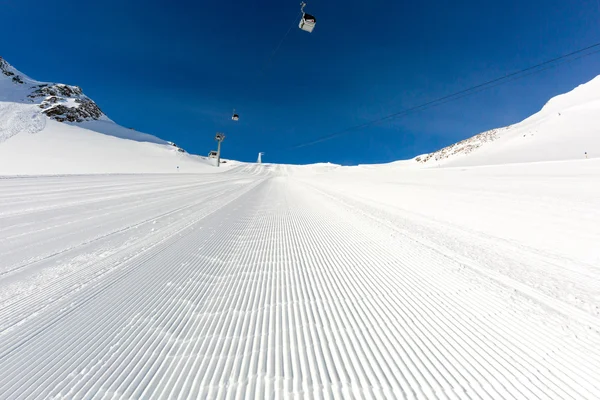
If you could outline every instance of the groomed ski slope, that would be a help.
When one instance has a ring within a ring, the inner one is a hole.
[[[528,186],[527,178],[506,167],[455,170],[401,171],[346,169],[312,171],[308,168],[242,165],[217,174],[118,175],[0,178],[0,399],[51,398],[158,398],[163,399],[236,398],[593,399],[600,398],[600,336],[597,247],[578,258],[565,247],[552,252],[534,240],[519,244],[508,229],[490,230],[475,217],[488,211],[482,198],[487,195],[498,216],[521,217],[523,230],[536,224],[513,212],[518,205],[555,221],[586,214],[588,220],[576,237],[590,244],[598,235],[599,163],[590,159],[588,164],[566,162],[545,171],[563,171],[563,175],[547,175],[536,194],[514,190]],[[586,300],[585,306],[547,288],[549,282],[559,282],[562,265],[569,266],[569,291]],[[564,188],[571,184],[587,188],[577,198]],[[443,221],[437,232],[420,213]],[[481,197],[473,197],[466,184],[475,185]],[[533,176],[540,164],[522,167]],[[469,208],[475,218],[459,218]],[[552,240],[554,231],[538,232]],[[514,266],[532,273],[515,274]],[[564,232],[563,241],[568,243],[572,232]],[[442,214],[442,198],[450,213]],[[523,201],[537,201],[537,208]],[[462,174],[469,178],[457,185]],[[561,218],[553,212],[562,207]]]

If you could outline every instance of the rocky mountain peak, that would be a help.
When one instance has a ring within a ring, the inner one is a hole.
[[[1,57],[0,58],[0,73],[1,73],[5,76],[10,78],[15,84],[24,84],[24,81],[22,77],[18,74],[17,74],[16,70]]]
[[[59,122],[70,122],[79,123],[85,121],[100,119],[104,114],[95,102],[86,96],[79,86],[75,86],[57,83],[50,83],[38,82],[30,79],[20,73],[5,60],[0,56],[0,79],[3,75],[12,80],[13,83],[19,86],[17,100],[21,102],[39,104],[43,114]],[[21,95],[23,86],[25,86],[25,96]]]

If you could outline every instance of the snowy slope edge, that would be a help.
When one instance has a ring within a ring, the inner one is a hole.
[[[5,103],[16,103],[22,105],[35,105],[42,114],[56,121],[71,124],[112,136],[136,141],[163,144],[172,144],[153,135],[140,132],[120,126],[106,116],[95,102],[84,94],[81,88],[77,86],[37,81],[20,72],[0,56],[0,107],[5,109],[4,114],[8,114],[7,107],[13,110],[32,115],[32,119],[39,120],[39,116],[34,116],[35,112],[29,107],[20,107]],[[5,140],[17,133],[13,125],[10,130],[11,134],[5,133],[1,139]],[[33,132],[28,126],[24,131]]]
[[[565,160],[600,157],[600,75],[590,81],[579,86],[567,93],[556,96],[548,101],[539,112],[514,125],[490,130],[476,135],[431,153],[418,156],[412,160],[423,166],[469,166],[529,162]]]

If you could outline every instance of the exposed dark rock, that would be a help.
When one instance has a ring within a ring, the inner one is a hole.
[[[24,83],[21,77],[22,76],[17,75],[12,71],[10,70],[10,66],[1,56],[0,59],[0,72],[2,72],[2,74],[6,76],[11,77],[13,82],[18,84],[22,84]]]
[[[472,152],[483,145],[484,143],[491,142],[497,139],[500,132],[510,129],[510,126],[503,128],[490,130],[461,141],[437,151],[429,154],[423,157],[417,157],[416,162],[425,163],[431,160],[437,161],[449,158],[451,156],[457,154],[467,154]]]
[[[103,114],[99,107],[91,100],[83,95],[81,88],[77,86],[58,84],[49,85],[47,84],[42,84],[33,87],[33,91],[28,97],[32,99],[44,98],[40,105],[46,115],[60,122],[81,122],[92,119],[95,120],[99,119]],[[68,106],[63,104],[57,105],[59,103],[66,103],[68,99],[72,99],[77,106]]]
[[[1,71],[3,75],[10,77],[12,77],[12,81],[17,84],[23,84],[24,82],[20,76],[16,74],[11,69],[10,65],[1,57],[0,58],[0,73]]]
[[[38,89],[32,92],[28,97],[31,98],[35,98],[53,96],[74,97],[83,96],[82,89],[77,86],[73,86],[57,84],[52,86],[42,85],[38,86]]]
[[[32,103],[36,103],[40,102],[39,106],[44,114],[51,118],[61,122],[82,122],[86,120],[97,120],[104,115],[100,108],[90,99],[84,95],[82,89],[78,86],[67,85],[63,84],[31,83],[31,93],[24,100]],[[0,72],[6,76],[11,77],[13,82],[20,84],[24,84],[25,79],[0,56]]]
[[[75,122],[82,122],[84,119],[80,119],[73,113],[71,108],[66,107],[62,105],[57,106],[53,107],[44,111],[44,114],[60,122],[66,122],[64,121]]]
[[[50,97],[51,101],[44,101],[40,106],[40,108],[44,109],[43,113],[52,118],[60,122],[82,122],[86,120],[97,120],[102,116],[102,112],[98,106],[92,101],[86,98],[75,100],[79,103],[79,107],[69,107],[61,104],[53,105],[57,102],[56,97]]]
[[[15,73],[9,70],[9,65],[1,56],[0,59],[0,72],[7,76],[11,76],[15,75]]]

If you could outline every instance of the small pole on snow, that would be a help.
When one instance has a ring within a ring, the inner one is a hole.
[[[225,139],[225,135],[223,133],[217,132],[215,139],[218,143],[217,158],[217,167],[221,166],[220,165],[221,151],[221,142]]]

